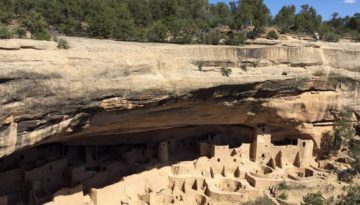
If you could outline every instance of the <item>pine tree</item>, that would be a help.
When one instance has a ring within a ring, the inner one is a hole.
[[[236,23],[241,26],[244,27],[251,26],[249,25],[254,26],[258,28],[266,26],[269,22],[270,18],[270,12],[266,5],[264,4],[263,0],[241,0],[239,3],[236,14],[235,19]]]
[[[319,31],[320,26],[322,21],[322,17],[319,15],[318,15],[316,10],[308,5],[301,5],[302,8],[299,14],[296,15],[295,20],[295,26],[296,30],[300,32],[313,33]]]
[[[291,27],[293,27],[295,22],[295,17],[296,7],[293,5],[289,6],[286,6],[282,7],[278,14],[275,16],[274,23],[280,28],[281,32],[285,33],[290,31]]]

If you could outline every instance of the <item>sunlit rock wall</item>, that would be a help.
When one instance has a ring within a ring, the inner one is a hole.
[[[359,110],[359,97],[360,44],[351,43],[313,43],[294,41],[280,42],[275,45],[251,45],[240,47],[193,45],[179,45],[123,42],[74,38],[68,38],[71,48],[67,50],[56,49],[56,42],[47,42],[27,40],[0,40],[0,157],[29,146],[41,143],[61,141],[94,136],[102,136],[193,125],[230,124],[242,124],[250,127],[263,122],[272,126],[274,138],[312,138],[319,149],[322,135],[327,132],[331,132],[331,124],[344,113],[351,113],[349,120],[357,121]],[[225,68],[232,71],[228,77],[221,71]]]

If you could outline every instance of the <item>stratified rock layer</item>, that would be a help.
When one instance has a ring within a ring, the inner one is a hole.
[[[103,137],[127,133],[193,125],[204,125],[241,124],[252,126],[263,122],[273,127],[275,138],[293,137],[312,138],[319,148],[322,134],[331,130],[331,123],[344,112],[352,113],[351,119],[356,121],[359,113],[359,97],[360,44],[342,43],[334,44],[298,42],[282,42],[275,45],[253,45],[242,47],[137,43],[71,38],[67,38],[71,47],[69,50],[56,49],[56,42],[46,42],[26,40],[12,40],[0,41],[0,157],[34,144],[77,139],[92,136]],[[228,78],[223,70],[232,69]]]

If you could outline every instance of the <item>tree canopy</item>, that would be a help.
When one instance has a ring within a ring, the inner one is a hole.
[[[264,3],[263,0],[243,0],[239,1],[237,10],[235,18],[236,22],[242,26],[247,26],[252,25],[256,27],[262,27],[266,26],[269,22],[270,18],[270,11]]]
[[[286,33],[284,32],[289,32],[293,26],[295,26],[296,7],[293,5],[288,5],[290,6],[286,6],[282,7],[278,14],[275,17],[274,22],[281,30],[281,32]]]
[[[265,30],[263,28],[272,23],[283,32],[299,32],[311,34],[315,32],[332,33],[336,35],[349,34],[353,36],[359,36],[360,30],[360,13],[344,17],[334,14],[330,21],[322,22],[321,17],[314,8],[308,5],[303,5],[297,14],[295,5],[284,6],[273,20],[269,10],[262,0],[242,0],[225,3],[210,4],[207,0],[1,0],[0,5],[0,37],[4,38],[13,35],[19,37],[24,36],[24,32],[29,31],[34,39],[50,39],[50,33],[59,33],[72,36],[79,36],[136,41],[147,41],[183,43],[203,43],[214,42],[214,39],[224,39],[228,42],[243,42],[238,40],[234,41],[229,38],[240,39],[244,38],[243,30],[250,26],[257,31],[249,36],[254,37]],[[219,32],[218,28],[226,26],[231,29],[226,32]],[[13,31],[5,30],[9,26]]]
[[[308,5],[303,5],[302,4],[300,13],[295,16],[295,30],[302,32],[304,32],[309,33],[318,31],[322,21],[322,17],[319,15],[318,15],[316,10],[312,7]]]

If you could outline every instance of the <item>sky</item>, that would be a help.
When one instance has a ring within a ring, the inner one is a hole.
[[[271,11],[273,15],[277,14],[281,7],[285,5],[289,5],[293,4],[296,5],[297,9],[300,10],[300,6],[304,4],[308,4],[314,7],[318,12],[325,20],[330,19],[332,13],[337,12],[342,16],[350,15],[351,16],[355,13],[360,11],[360,0],[264,0],[265,3]],[[222,2],[229,2],[232,0],[210,0],[211,3]]]

